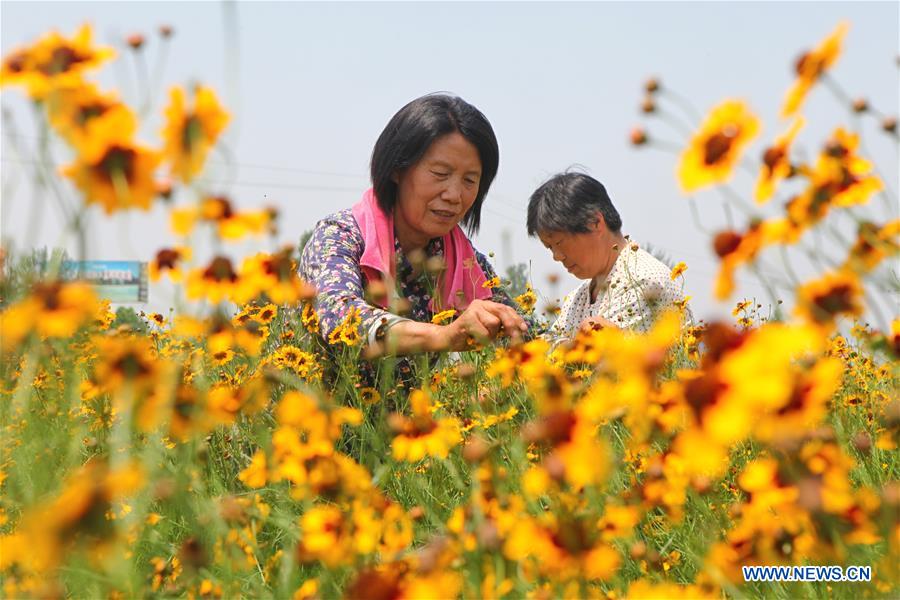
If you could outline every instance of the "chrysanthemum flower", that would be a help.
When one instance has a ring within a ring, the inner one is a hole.
[[[806,189],[799,195],[791,199],[786,205],[787,219],[790,229],[787,241],[792,243],[807,229],[824,218],[833,206],[844,207],[867,203],[872,195],[882,189],[883,184],[879,178],[871,174],[872,164],[855,153],[859,142],[858,137],[838,127],[818,158],[814,169],[806,172],[810,182]]]
[[[166,158],[170,164],[172,173],[186,183],[190,182],[203,168],[209,151],[230,119],[228,114],[219,103],[212,89],[204,86],[197,86],[194,90],[194,105],[192,109],[186,108],[185,93],[181,87],[173,87],[170,93],[170,103],[165,110],[167,121],[162,133]]]
[[[843,266],[859,273],[867,273],[873,270],[886,258],[897,256],[900,251],[900,218],[887,223],[880,227],[872,222],[864,222],[859,225],[857,238],[850,250],[847,258]]]
[[[713,109],[682,154],[678,168],[678,178],[683,192],[689,193],[713,184],[725,182],[731,178],[734,167],[739,161],[746,146],[758,133],[760,126],[759,120],[743,102],[730,100],[723,103]]]
[[[833,327],[837,318],[842,316],[857,317],[863,314],[863,290],[862,285],[857,275],[844,269],[834,272],[828,273],[819,279],[811,281],[801,286],[797,292],[796,314],[809,322],[829,327]]]
[[[499,276],[495,276],[490,279],[485,281],[482,285],[483,288],[489,288],[487,289],[498,287],[501,283]]]
[[[398,433],[391,444],[394,460],[416,462],[427,456],[446,458],[452,448],[460,443],[462,439],[458,421],[453,418],[448,418],[435,420],[432,415],[432,407],[427,393],[421,390],[414,390],[410,395],[410,403],[413,413],[411,418],[395,415],[392,419],[392,426]]]
[[[308,332],[315,335],[319,333],[319,319],[312,300],[303,301],[303,306],[301,314],[301,322]]]
[[[671,272],[670,277],[673,281],[683,274],[687,269],[687,265],[683,262],[679,262],[672,268]]]
[[[790,117],[799,110],[811,88],[821,77],[840,58],[842,42],[849,28],[848,23],[844,22],[838,25],[833,32],[814,49],[803,54],[796,62],[796,70],[797,78],[792,86],[787,92],[782,109],[782,117]]]
[[[525,313],[529,313],[533,312],[537,299],[537,297],[530,285],[527,285],[524,293],[514,298],[514,300]]]
[[[115,53],[111,48],[93,46],[92,39],[93,31],[89,24],[84,24],[72,38],[67,38],[55,31],[51,32],[30,47],[15,50],[4,58],[0,70],[0,86],[13,85],[23,85],[32,99],[43,100],[50,91],[57,87],[71,86],[80,83],[86,71],[91,70],[113,57]]]
[[[93,129],[91,138],[84,142],[74,163],[63,168],[63,172],[85,195],[87,203],[99,203],[107,214],[120,210],[135,207],[148,210],[157,194],[158,188],[154,175],[160,160],[159,153],[133,141],[129,128],[133,128],[129,114],[118,110]]]
[[[99,336],[93,341],[98,352],[99,359],[94,368],[93,378],[107,391],[117,391],[127,384],[139,389],[149,389],[158,383],[162,370],[162,363],[149,339],[141,337]]]
[[[359,331],[361,324],[361,317],[356,307],[351,307],[341,322],[330,333],[328,337],[328,342],[333,345],[342,344],[352,347],[360,343],[362,339]]]
[[[99,91],[95,85],[90,83],[82,83],[74,87],[58,88],[48,95],[46,101],[50,123],[59,134],[76,149],[91,152],[96,139],[102,139],[111,120],[125,138],[130,137],[137,131],[137,118],[128,106],[122,103],[115,94],[105,94]]]
[[[250,488],[260,488],[266,485],[267,478],[266,457],[265,451],[257,450],[254,454],[248,467],[239,473],[238,479]]]
[[[282,250],[271,254],[260,253],[245,259],[241,266],[241,286],[236,291],[236,300],[240,303],[244,303],[256,297],[263,296],[278,305],[293,304],[303,300],[311,299],[315,293],[314,287],[306,283],[297,276],[296,262],[293,256],[293,248],[287,247]]]
[[[163,274],[167,274],[172,281],[177,282],[181,281],[183,274],[181,264],[183,261],[190,260],[192,253],[192,249],[187,246],[180,246],[173,248],[164,248],[158,251],[153,259],[148,266],[148,275],[151,281],[158,281]]]
[[[381,401],[381,395],[378,390],[372,387],[364,387],[359,390],[360,399],[364,405],[372,405],[376,404]]]
[[[734,273],[739,266],[752,263],[766,246],[784,240],[785,220],[771,220],[752,223],[746,232],[724,231],[716,235],[713,241],[714,251],[720,259],[719,273],[715,282],[714,292],[717,299],[723,300],[729,297],[734,291]]]
[[[788,131],[776,139],[772,146],[766,149],[763,155],[763,162],[754,193],[756,201],[761,204],[769,200],[772,196],[779,181],[791,176],[793,169],[789,158],[790,147],[794,139],[804,124],[804,119],[800,117],[794,121]]]
[[[214,303],[233,298],[239,278],[233,267],[231,262],[227,257],[216,256],[206,268],[202,267],[191,271],[187,276],[186,289],[188,297],[192,299],[204,298]]]
[[[454,309],[449,309],[437,313],[432,317],[431,322],[434,324],[442,324],[449,321],[453,319],[458,312]]]
[[[542,521],[528,517],[522,518],[504,542],[503,553],[510,559],[516,561],[532,561],[535,568],[542,574],[558,581],[565,581],[581,578],[591,581],[611,579],[621,565],[621,557],[615,548],[602,541],[596,522],[568,517],[558,517],[551,512]]]
[[[59,338],[70,338],[82,327],[93,322],[99,311],[100,305],[92,288],[86,283],[41,282],[34,285],[29,296],[5,309],[0,316],[0,341],[4,350],[8,350],[16,346],[31,333],[35,332],[42,337]]]

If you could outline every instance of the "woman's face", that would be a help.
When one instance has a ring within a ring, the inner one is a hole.
[[[538,232],[538,237],[547,249],[552,252],[554,260],[561,263],[569,273],[580,279],[591,279],[604,272],[610,261],[612,251],[605,227],[602,219],[590,227],[591,231],[584,233],[576,233],[555,231],[547,232]]]
[[[419,161],[401,173],[397,174],[398,196],[395,208],[395,228],[401,243],[415,247],[423,247],[430,239],[445,235],[458,225],[473,204],[478,193],[482,169],[477,148],[459,133],[455,132],[436,139],[426,151]]]

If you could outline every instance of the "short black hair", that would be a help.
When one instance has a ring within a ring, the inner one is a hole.
[[[605,188],[599,181],[583,173],[567,172],[555,175],[539,187],[530,197],[527,213],[527,230],[530,237],[542,232],[588,233],[590,226],[596,223],[598,214],[602,216],[607,228],[613,233],[620,233],[622,225],[621,217],[613,205]]]
[[[374,147],[371,162],[371,176],[374,192],[380,206],[386,214],[392,214],[397,198],[398,185],[392,179],[393,175],[413,165],[420,159],[435,140],[442,136],[457,132],[474,145],[478,152],[482,170],[478,192],[474,203],[462,220],[470,235],[478,231],[483,201],[497,173],[499,162],[499,151],[497,139],[489,122],[477,108],[458,97],[444,94],[430,94],[413,100],[398,111],[391,119],[380,135]]]

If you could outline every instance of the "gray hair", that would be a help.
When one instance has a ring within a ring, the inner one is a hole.
[[[539,187],[530,197],[527,214],[527,230],[530,237],[542,232],[588,233],[600,214],[608,228],[612,233],[620,233],[622,225],[621,217],[613,205],[604,186],[594,178],[582,173],[568,172],[555,175]]]

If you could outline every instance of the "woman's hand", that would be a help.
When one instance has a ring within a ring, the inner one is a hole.
[[[460,315],[454,322],[443,327],[442,333],[446,338],[448,350],[459,351],[470,349],[472,340],[478,343],[483,343],[494,339],[502,333],[506,333],[515,340],[519,340],[527,329],[527,325],[520,315],[512,308],[506,305],[486,300],[474,300]]]
[[[482,343],[492,340],[505,333],[515,340],[521,339],[523,333],[527,331],[527,325],[520,315],[512,308],[506,305],[486,300],[474,300],[469,306],[453,323],[442,325],[405,320],[397,323],[390,328],[384,341],[367,347],[364,354],[367,359],[373,359],[385,355],[405,355],[426,352],[463,351],[472,349],[473,342]]]
[[[616,324],[609,320],[599,316],[594,317],[589,317],[583,320],[580,326],[580,331],[585,332],[596,331],[605,328],[611,328],[616,329],[620,328]]]

